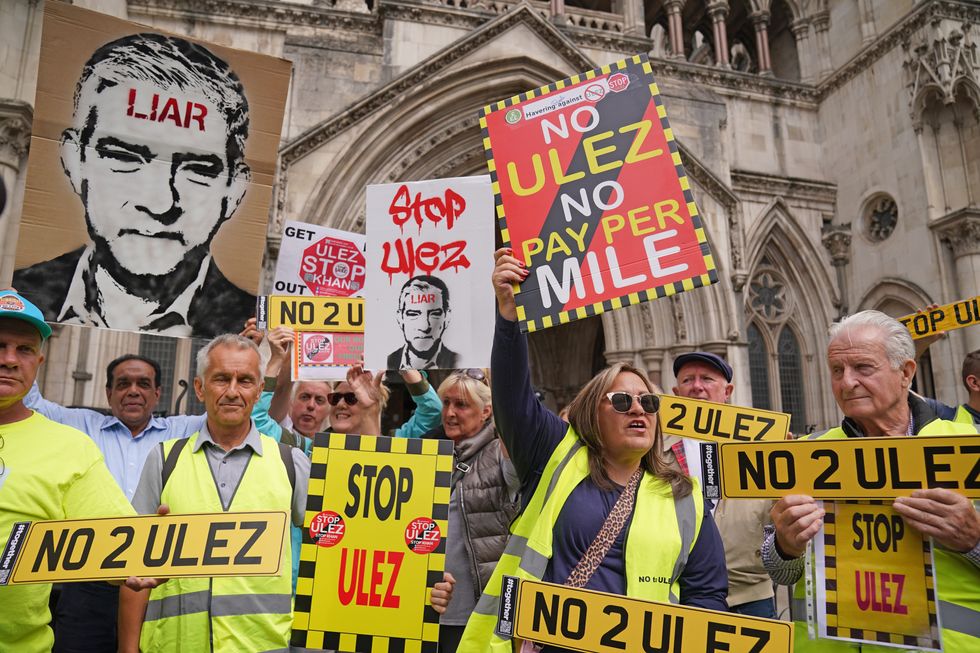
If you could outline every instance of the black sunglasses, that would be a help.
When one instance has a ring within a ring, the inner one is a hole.
[[[357,404],[358,400],[354,392],[332,392],[327,395],[327,399],[331,406],[337,406],[342,398],[349,407]]]
[[[628,413],[633,404],[634,398],[638,399],[641,407],[645,413],[649,414],[656,413],[659,409],[660,403],[660,399],[658,395],[650,393],[646,393],[638,395],[633,395],[626,392],[611,392],[605,394],[611,403],[614,410],[620,413]]]

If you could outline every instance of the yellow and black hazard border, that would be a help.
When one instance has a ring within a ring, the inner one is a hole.
[[[294,618],[291,636],[291,649],[333,650],[338,652],[415,653],[438,653],[439,615],[427,601],[423,614],[422,638],[413,639],[341,632],[329,632],[308,629],[313,599],[313,581],[316,565],[317,546],[310,537],[309,527],[312,519],[322,511],[324,488],[330,449],[342,449],[348,451],[409,454],[437,456],[436,474],[432,505],[432,518],[444,534],[448,534],[449,490],[451,486],[453,443],[448,440],[382,437],[366,435],[331,433],[317,433],[314,439],[306,513],[304,523],[294,610]],[[443,580],[447,538],[443,537],[428,559],[427,588]]]
[[[646,54],[639,54],[626,59],[599,67],[482,107],[479,120],[502,241],[505,247],[512,247],[501,195],[496,163],[492,149],[486,116],[496,111],[501,111],[520,103],[547,95],[612,72],[626,69],[630,64],[640,66],[656,107],[688,210],[690,214],[707,272],[698,276],[565,311],[557,311],[552,315],[545,315],[539,320],[527,320],[520,298],[520,283],[515,286],[518,319],[521,332],[532,332],[647,301],[650,301],[713,284],[718,281],[717,268],[710,250],[703,222],[695,203],[690,183],[668,120],[658,85],[653,76],[652,67]]]
[[[835,501],[825,501],[824,532],[825,584],[826,598],[826,626],[827,636],[836,638],[871,641],[903,647],[941,649],[940,629],[938,622],[932,551],[929,538],[923,538],[922,553],[926,571],[926,585],[928,613],[931,637],[917,637],[893,633],[838,626],[837,577],[837,548],[836,539],[837,531]],[[879,506],[890,505],[888,501],[842,501],[847,504],[867,504]]]

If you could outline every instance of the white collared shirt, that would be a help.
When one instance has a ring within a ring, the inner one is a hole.
[[[176,336],[191,336],[191,328],[187,321],[190,305],[196,293],[202,288],[212,261],[210,253],[203,261],[197,276],[175,299],[169,306],[161,306],[134,295],[124,288],[102,268],[97,268],[95,274],[100,304],[89,309],[86,305],[86,289],[84,274],[89,268],[95,247],[88,245],[83,253],[77,265],[64,303],[58,315],[58,322],[127,330],[144,330],[156,320],[169,313],[180,315],[181,323],[155,331]]]

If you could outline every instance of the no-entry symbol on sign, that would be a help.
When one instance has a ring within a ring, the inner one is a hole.
[[[350,241],[329,237],[325,237],[304,250],[299,273],[300,278],[315,296],[333,296],[350,297],[359,291],[364,285],[366,269],[364,255],[356,245]]]
[[[605,94],[605,89],[599,84],[593,84],[586,88],[584,94],[585,99],[589,101],[596,102],[602,99]]]

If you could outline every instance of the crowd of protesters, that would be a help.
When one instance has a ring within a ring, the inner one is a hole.
[[[15,521],[277,509],[291,515],[292,529],[284,535],[282,575],[271,577],[156,580],[130,577],[120,586],[100,582],[0,587],[0,649],[22,651],[248,651],[287,650],[314,435],[319,432],[379,434],[389,392],[384,373],[354,366],[342,382],[289,382],[289,329],[261,333],[251,319],[239,334],[218,335],[199,351],[194,390],[206,409],[204,416],[154,416],[161,394],[161,365],[146,356],[125,355],[109,363],[104,384],[111,414],[61,406],[42,397],[35,380],[51,330],[36,307],[15,291],[0,291],[0,536],[4,539]],[[709,500],[703,492],[700,443],[661,434],[657,417],[662,392],[641,369],[620,362],[606,368],[585,384],[559,417],[544,406],[531,384],[527,338],[518,328],[513,285],[527,277],[526,267],[508,249],[497,251],[492,281],[498,311],[489,370],[455,370],[435,389],[421,370],[398,371],[417,409],[392,435],[411,438],[442,438],[454,442],[445,577],[431,588],[431,603],[441,615],[440,651],[512,651],[513,642],[495,632],[502,576],[509,575],[651,600],[776,619],[774,584],[796,585],[791,618],[805,621],[801,578],[809,543],[823,524],[824,510],[810,496],[787,495],[777,501]],[[840,426],[812,436],[832,441],[841,438],[974,433],[980,414],[980,351],[968,355],[962,371],[970,402],[955,409],[910,391],[917,353],[905,326],[879,312],[866,310],[831,326],[827,355],[834,397],[844,417]],[[972,503],[949,489],[928,489],[894,501],[894,507],[910,527],[935,540],[938,604],[945,651],[980,651],[980,517]],[[722,356],[701,350],[674,359],[675,395],[724,403],[732,398],[734,370]],[[796,650],[870,650],[857,644],[810,639],[802,622],[796,631]],[[264,366],[259,346],[264,340],[270,352]]]

